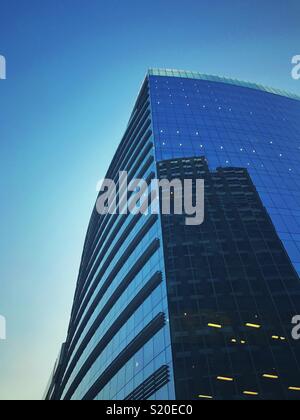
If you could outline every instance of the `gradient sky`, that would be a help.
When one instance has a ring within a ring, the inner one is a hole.
[[[0,53],[7,58],[7,81],[0,81],[0,186],[1,190],[0,223],[0,313],[7,318],[8,340],[0,343],[0,399],[38,399],[42,397],[61,344],[65,338],[85,233],[96,195],[96,182],[104,175],[123,133],[136,96],[148,67],[178,68],[234,77],[270,85],[300,94],[300,82],[291,78],[291,57],[300,53],[300,0],[108,0],[0,0]]]

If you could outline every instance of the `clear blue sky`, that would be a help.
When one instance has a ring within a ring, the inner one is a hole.
[[[31,399],[41,398],[60,346],[65,337],[85,233],[96,195],[96,181],[103,176],[123,133],[136,95],[148,67],[178,68],[223,75],[262,83],[300,93],[300,83],[291,78],[291,57],[300,53],[300,0],[125,0],[0,0],[0,54],[6,55],[8,79],[0,82],[0,185],[1,189],[0,226],[1,231],[0,254],[0,314],[6,315],[8,326],[8,340],[0,343],[0,398]]]

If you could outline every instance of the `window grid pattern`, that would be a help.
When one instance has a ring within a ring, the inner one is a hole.
[[[233,166],[247,168],[265,206],[299,274],[300,272],[300,101],[291,98],[241,84],[231,84],[224,80],[211,78],[207,80],[190,74],[188,79],[182,72],[174,77],[161,72],[161,76],[149,75],[153,123],[157,161],[177,158],[197,156],[206,156],[210,169]]]
[[[280,240],[246,169],[240,168],[223,168],[210,172],[205,158],[177,159],[158,163],[159,175],[171,180],[175,178],[186,179],[188,173],[191,179],[205,179],[205,222],[198,227],[185,225],[185,216],[162,216],[172,342],[177,398],[181,400],[197,399],[201,395],[223,400],[237,400],[251,397],[265,400],[298,399],[297,393],[288,390],[292,383],[299,383],[300,373],[299,343],[291,338],[291,320],[300,310],[300,285],[299,278]]]

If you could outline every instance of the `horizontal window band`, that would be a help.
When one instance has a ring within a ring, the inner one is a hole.
[[[111,258],[113,259],[120,248],[121,244],[123,244],[137,224],[139,223],[140,219],[144,217],[142,214],[137,214],[132,220],[127,227],[121,236],[113,249],[109,255],[110,261],[111,264]],[[70,344],[73,339],[73,337],[76,331],[77,326],[76,322],[79,317],[79,312],[83,313],[83,308],[86,308],[86,303],[87,299],[86,297],[82,304],[79,303],[78,307],[76,311],[77,312],[76,319],[72,323],[72,327],[69,331],[68,340]],[[146,181],[150,183],[155,175],[153,171]],[[123,225],[128,217],[124,215],[125,216],[121,219]],[[110,242],[111,243],[117,234],[117,230],[112,236]],[[103,267],[98,276],[99,276],[104,274]],[[151,199],[151,191],[148,197],[148,203]],[[100,258],[104,258],[105,254],[98,257]],[[75,316],[75,307],[74,309],[74,318]],[[116,229],[119,227],[117,225]],[[108,248],[109,246],[111,244],[108,244]]]
[[[148,100],[141,110],[138,118],[131,127],[131,130],[126,132],[116,154],[113,159],[108,171],[108,175],[114,175],[115,169],[121,166],[121,165],[126,159],[134,149],[136,149],[137,144],[136,140],[139,134],[143,129],[143,128],[151,118],[150,104]]]
[[[136,162],[137,158],[140,165],[153,147],[153,142],[148,142],[151,137],[152,133],[151,131],[147,131],[145,135],[142,136],[141,144],[134,153],[130,161],[124,166],[124,170],[128,172],[132,166]],[[92,252],[95,253],[96,243],[100,241],[101,235],[105,237],[104,232],[104,225],[106,231],[112,231],[109,227],[111,224],[111,222],[108,222],[110,214],[106,215],[100,220],[98,213],[94,210],[96,212],[98,224],[97,231],[94,236],[93,242],[91,246]],[[140,177],[145,174],[137,176],[135,171],[130,171],[128,178],[131,180],[134,178]],[[118,181],[118,172],[114,179],[116,185]],[[86,260],[90,258],[91,260],[93,257],[93,255],[91,256],[86,256]],[[142,153],[142,157],[138,156]],[[89,262],[89,266],[92,264]],[[120,166],[119,172],[121,168]]]
[[[123,283],[125,284],[129,284],[133,281],[135,277],[149,260],[155,253],[159,249],[160,245],[160,241],[156,238],[148,247],[143,254],[125,277],[122,282],[119,286],[121,288]],[[66,356],[64,362],[64,368],[66,369],[71,357],[74,350],[80,337],[83,332],[86,325],[89,319],[89,316],[82,324],[79,329],[74,339],[71,347],[67,351]],[[98,300],[95,305],[95,307],[97,306],[104,294],[98,295]],[[116,289],[115,293],[120,293],[120,289]],[[105,312],[100,312],[104,316]],[[109,309],[106,307],[106,311]]]
[[[116,179],[116,178],[121,167],[131,167],[134,161],[133,158],[134,156],[138,157],[138,155],[142,150],[145,144],[150,138],[152,134],[151,127],[151,120],[147,117],[149,117],[149,112],[142,125],[140,130],[132,140],[131,138],[131,145],[127,153],[122,162],[114,170],[113,174],[110,170],[107,174],[105,178]],[[94,249],[94,243],[96,238],[97,238],[103,222],[106,219],[103,217],[99,220],[99,216],[96,211],[96,208],[94,208],[89,226],[87,240],[85,246],[85,260],[91,256],[89,255]]]
[[[87,270],[92,272],[88,275],[88,278],[83,285],[83,288],[86,288],[86,286],[95,273],[96,270],[94,268],[91,270],[91,266],[95,264],[95,260],[100,258],[97,256],[106,239],[109,235],[113,237],[112,234],[112,230],[117,221],[115,220],[118,215],[107,214],[105,217],[107,220],[101,226],[101,233],[98,239],[98,243],[88,267],[87,266]],[[128,183],[130,183],[134,177],[139,178],[144,178],[146,173],[150,168],[154,161],[154,157],[152,154],[147,160],[138,174],[136,174],[136,171],[128,177]],[[122,225],[127,218],[128,215],[124,215],[127,216],[118,223]],[[128,195],[128,199],[135,193],[131,191]],[[149,149],[145,156],[143,156],[142,163],[146,157],[150,151]],[[104,249],[101,253],[105,253]],[[149,146],[153,145],[151,142]],[[105,247],[107,248],[107,244]]]
[[[150,152],[153,151],[154,144],[151,142],[149,142],[145,150],[138,160],[135,164],[133,168],[129,173],[128,168],[126,169],[129,174],[128,176],[129,182],[134,178],[142,178],[143,174],[149,166],[150,161],[152,164],[154,161],[154,156],[153,152],[152,154],[147,161],[139,171],[139,167],[140,168],[142,163]],[[133,160],[136,161],[136,159]],[[137,175],[134,174],[138,173],[137,174]]]
[[[114,177],[115,172],[116,168],[120,167],[121,165],[131,153],[131,150],[136,149],[136,139],[138,135],[142,130],[147,120],[151,120],[150,102],[148,99],[144,104],[136,118],[130,123],[126,131],[115,155],[107,172],[110,177]]]
[[[91,251],[90,254],[87,249],[84,253],[84,258],[83,262],[86,264],[85,262],[92,258],[92,253],[94,253],[95,248],[95,244],[103,234],[103,226],[108,219],[107,218],[111,215],[107,215],[99,217],[95,207],[94,209],[92,217],[96,214],[97,225],[94,230],[94,234],[88,234],[90,243],[88,247]],[[128,169],[133,165],[135,161],[142,152],[145,145],[150,138],[152,134],[151,129],[149,132],[149,127],[152,121],[148,121],[148,125],[144,128],[145,132],[140,134],[141,139],[137,140],[141,143],[139,147],[138,144],[135,149],[133,149],[131,154],[129,154],[130,161],[125,165],[124,163],[123,167]],[[114,177],[107,175],[106,177],[111,179],[115,179],[117,182],[118,173]],[[85,281],[82,285],[81,283],[77,293],[80,293],[82,288],[84,287]],[[80,279],[86,272],[86,268],[80,272]],[[118,169],[118,172],[121,168],[121,165]]]
[[[108,171],[108,176],[114,175],[115,169],[121,166],[121,163],[125,160],[126,156],[130,155],[131,151],[136,148],[137,143],[132,140],[136,139],[147,121],[151,121],[151,112],[149,108],[150,104],[149,101],[147,101],[133,124],[131,124],[130,130],[126,132],[115,156],[112,161],[112,162]]]
[[[119,171],[123,168],[127,168],[133,165],[133,157],[138,155],[138,151],[140,152],[145,144],[145,137],[149,139],[152,134],[151,125],[150,111],[148,110],[139,125],[138,129],[131,138],[128,145],[125,149],[123,154],[118,160],[118,163],[112,165],[107,173],[107,178],[112,179],[116,179]],[[118,158],[118,154],[115,156]]]
[[[143,92],[143,96],[139,96],[139,104],[132,115],[123,138],[120,146],[110,166],[108,173],[112,174],[111,169],[115,172],[119,169],[117,163],[121,166],[127,164],[130,169],[139,157],[139,164],[143,163],[142,158],[146,157],[145,152],[146,148],[149,154],[153,145],[148,142],[152,135],[149,93],[148,85],[146,84]],[[84,246],[83,254],[81,263],[77,289],[74,300],[80,296],[80,290],[84,284],[81,280],[86,272],[87,262],[94,251],[95,235],[101,228],[102,219],[99,224],[99,216],[93,212]],[[65,366],[65,362],[67,358],[63,357],[62,369],[61,370],[63,373]],[[77,307],[76,302],[73,306],[72,315],[72,319],[75,312]],[[72,330],[72,321],[68,333]],[[108,231],[111,233],[112,229]]]
[[[83,400],[94,400],[96,397],[106,385],[118,372],[139,350],[162,329],[165,325],[165,314],[160,312],[144,329],[120,354],[111,364],[106,370],[98,379],[86,394],[84,395]]]
[[[143,106],[144,103],[146,99],[149,100],[150,87],[149,86],[149,80],[150,79],[146,78],[143,84],[138,97],[133,111],[130,117],[129,123],[134,119],[136,115]]]
[[[58,361],[56,362],[55,369],[52,371],[53,373],[51,384],[45,396],[44,395],[44,400],[57,400],[57,393],[59,389],[59,386],[61,382],[62,378],[62,364],[64,360],[65,352],[66,348],[64,343],[61,348],[61,351],[59,355]]]
[[[130,224],[123,233],[107,257],[106,254],[111,244],[116,237],[117,234],[129,216],[130,215],[125,215],[118,224],[110,236],[110,240],[97,258],[99,262],[106,257],[105,263],[103,265],[97,277],[99,278],[103,276],[106,270],[107,270],[113,259],[123,244],[126,240],[136,224],[143,215],[139,214],[135,217],[134,217]],[[97,281],[94,277],[99,266],[95,266],[84,286],[84,288],[81,292],[81,295],[76,298],[76,302],[79,311],[80,306],[84,307],[86,300],[87,289],[89,294],[92,289],[94,290],[97,286]],[[115,223],[116,215],[109,215],[112,221],[112,225],[108,230],[103,232],[103,240],[104,240]],[[153,162],[154,158],[151,156],[147,162],[147,166],[145,170],[146,172],[148,170]],[[73,323],[76,324],[76,320],[78,319],[78,313],[76,316],[76,307],[74,307],[74,311],[73,315],[74,319]],[[147,179],[147,183],[151,181],[155,175],[153,171]],[[88,290],[93,280],[94,279],[95,287],[92,287]]]
[[[152,375],[131,393],[123,400],[138,401],[142,401],[147,400],[156,392],[169,383],[170,377],[169,369],[168,365],[165,365],[160,368]]]
[[[141,269],[158,249],[160,245],[156,243],[154,244],[152,243],[137,263],[126,276],[112,295],[96,319],[94,323],[91,327],[77,351],[66,373],[65,372],[62,388],[64,388],[75,366],[86,346],[90,340],[97,328],[98,328],[110,311],[111,309],[134,279],[138,273]],[[75,349],[77,343],[83,331],[83,327],[78,333],[71,348],[70,347],[69,352],[66,358],[66,367],[70,360]],[[161,276],[160,271],[153,276],[156,278]]]
[[[106,244],[105,249],[107,250],[115,237],[112,233],[113,228],[116,222],[117,215],[112,215],[108,214],[104,216],[105,219],[99,228],[99,236],[97,232],[97,238],[95,238],[94,243],[93,250],[94,248],[93,255],[89,259],[89,263],[85,270],[87,274],[87,272],[92,271],[88,274],[87,278],[81,286],[80,291],[77,292],[76,301],[82,301],[81,295],[84,293],[84,289],[86,289],[91,282],[96,271],[98,267],[91,268],[95,263],[95,259],[101,260],[101,257],[96,257],[108,236],[110,237],[110,241]],[[154,161],[154,156],[149,156],[149,158],[141,170],[137,177],[141,179]],[[142,162],[150,151],[154,143],[150,143],[148,147],[151,147],[143,158]],[[126,219],[128,215],[122,219],[118,223],[122,226]],[[106,251],[102,249],[101,255],[105,255]],[[137,173],[135,173],[127,180],[131,181],[133,176]],[[95,242],[98,242],[96,246]],[[86,257],[85,260],[89,258]],[[130,196],[133,194],[132,192]]]
[[[109,168],[116,168],[116,159],[118,159],[120,163],[122,158],[124,162],[130,158],[130,162],[135,162],[131,159],[137,158],[139,153],[141,153],[142,148],[152,136],[151,123],[151,113],[149,107],[150,105],[148,87],[145,90],[145,95],[140,103],[139,108],[135,114],[131,119],[129,123],[121,144],[117,153]],[[81,278],[86,270],[86,263],[92,250],[94,249],[92,243],[94,239],[96,230],[98,231],[99,227],[99,216],[94,211],[89,225],[82,256],[77,284],[71,318],[72,319],[76,309],[76,299],[80,294],[80,290],[82,286]],[[72,320],[68,332],[72,329]],[[138,146],[141,142],[141,147]]]
[[[162,283],[162,274],[159,272],[154,275],[144,287],[133,299],[127,306],[97,345],[81,368],[66,395],[65,399],[69,400],[90,368],[107,346],[112,339],[129,319],[158,286]],[[98,321],[98,325],[94,326],[87,341],[88,343],[100,324]],[[66,385],[68,378],[66,378],[62,387],[62,388]],[[74,367],[81,354],[79,352],[79,356],[74,363]],[[68,377],[70,377],[72,370],[71,370]],[[84,350],[85,346],[83,346],[82,351]]]
[[[127,398],[127,400],[131,400],[142,401],[148,400],[154,394],[165,386],[171,381],[167,375],[166,377],[162,377],[158,379],[155,379],[152,383],[148,385],[148,387],[143,390],[139,395],[134,395],[131,399]]]
[[[158,215],[151,215],[141,229],[137,235],[128,247],[111,272],[102,286],[97,296],[100,296],[100,300],[112,282],[123,266],[124,264],[134,251],[139,243],[156,222],[158,219]],[[89,291],[79,312],[76,319],[80,322],[82,316],[95,291],[98,286],[102,276],[104,273],[99,273],[98,278],[97,276],[98,281],[95,280],[95,283]],[[96,305],[99,301],[96,296],[93,303],[86,314],[84,320],[88,319],[91,315]],[[73,331],[77,328],[77,324],[72,324]],[[118,244],[116,244],[116,249],[118,248]]]

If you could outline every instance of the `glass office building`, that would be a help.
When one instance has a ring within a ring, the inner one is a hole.
[[[292,399],[300,397],[300,343],[291,339],[291,318],[300,312],[300,98],[258,85],[193,73],[150,69],[144,82],[124,136],[106,177],[117,181],[119,172],[127,170],[130,179],[143,178],[149,182],[154,178],[205,178],[205,223],[196,227],[185,227],[181,217],[156,215],[99,215],[95,209],[92,215],[85,243],[68,334],[47,394],[46,399],[154,400],[195,399]]]

